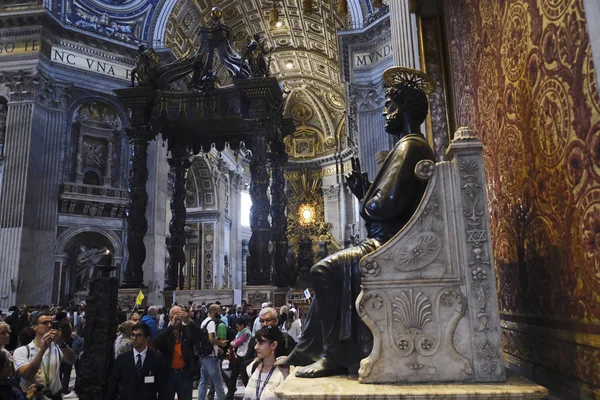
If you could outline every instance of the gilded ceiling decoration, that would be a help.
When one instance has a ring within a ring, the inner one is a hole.
[[[296,158],[312,158],[334,153],[345,141],[339,136],[344,134],[344,93],[340,78],[338,55],[337,32],[345,26],[346,17],[338,14],[337,3],[328,1],[314,2],[312,12],[304,12],[302,0],[276,0],[275,5],[281,26],[273,25],[273,2],[269,0],[184,0],[176,4],[168,21],[164,43],[178,56],[198,47],[199,41],[195,32],[202,26],[206,26],[210,18],[210,9],[215,5],[223,9],[224,21],[231,28],[235,47],[240,53],[254,33],[258,33],[265,42],[266,48],[271,50],[268,62],[271,74],[280,80],[288,92],[285,107],[285,116],[293,119],[297,127],[296,133],[287,139],[286,146],[290,155]],[[230,79],[224,70],[217,73],[223,84],[228,84]]]

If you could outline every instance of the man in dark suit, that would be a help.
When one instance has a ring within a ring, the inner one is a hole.
[[[236,305],[235,308],[235,313],[234,313],[229,316],[228,322],[228,326],[233,329],[237,328],[236,327],[236,323],[237,319],[242,317],[244,315],[242,306],[240,305]]]
[[[120,399],[127,400],[131,399],[142,400],[163,400],[162,394],[165,384],[162,357],[157,353],[147,348],[151,333],[150,327],[143,323],[138,323],[132,327],[132,333],[131,337],[133,346],[133,350],[120,355],[116,360],[108,384],[105,400],[115,400],[119,392]]]

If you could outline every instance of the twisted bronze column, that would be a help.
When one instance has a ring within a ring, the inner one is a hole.
[[[143,266],[146,256],[146,249],[144,243],[144,237],[148,228],[148,222],[145,214],[148,202],[148,196],[146,190],[146,184],[148,179],[147,156],[148,143],[155,137],[148,126],[127,129],[131,149],[129,165],[129,171],[128,190],[129,202],[126,209],[126,215],[127,227],[125,237],[127,250],[125,254],[124,265],[124,276],[122,287],[133,288],[144,286]]]
[[[288,159],[283,142],[277,141],[271,143],[271,152],[270,157],[272,174],[271,191],[271,210],[273,253],[272,255],[273,269],[273,283],[277,286],[288,286],[291,276],[288,269],[286,256],[288,248],[287,231],[287,218],[285,214],[285,209],[287,205],[287,196],[285,192],[285,184],[284,169]]]
[[[185,201],[186,191],[186,173],[191,164],[185,145],[177,144],[171,151],[171,156],[168,161],[173,173],[173,181],[172,186],[173,192],[170,207],[172,213],[172,217],[169,224],[170,240],[168,247],[170,258],[169,262],[165,287],[168,290],[175,290],[179,280],[179,289],[184,289],[184,275],[183,270],[186,262],[186,258],[184,250],[185,242],[185,233],[186,211]]]
[[[269,176],[266,163],[266,153],[267,141],[265,129],[258,129],[252,138],[252,158],[250,162],[251,181],[250,188],[250,193],[252,204],[250,215],[250,225],[252,233],[249,243],[249,254],[247,268],[247,285],[263,285],[271,283],[271,267],[269,249],[269,242],[271,238],[271,228],[268,220],[270,205],[269,199],[267,195],[267,191],[269,183]]]

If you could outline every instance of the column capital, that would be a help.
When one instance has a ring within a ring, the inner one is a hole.
[[[6,82],[6,86],[10,89],[9,94],[9,103],[27,101],[34,101],[50,109],[65,111],[72,102],[72,98],[70,94],[71,86],[58,84],[52,77],[48,77],[36,68],[29,70],[25,70],[11,71],[0,73],[0,82]]]

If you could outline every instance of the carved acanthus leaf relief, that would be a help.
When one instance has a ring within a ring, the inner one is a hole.
[[[363,87],[353,85],[351,89],[354,95],[353,98],[357,107],[357,112],[366,112],[375,111],[383,108],[385,103],[385,96],[381,93],[386,93],[383,89],[383,82],[375,86]]]
[[[401,356],[408,356],[415,350],[423,355],[429,355],[437,351],[437,347],[434,347],[437,341],[430,335],[423,332],[423,329],[426,324],[432,321],[432,305],[428,298],[421,292],[417,292],[416,296],[411,288],[408,293],[402,291],[399,297],[395,297],[392,307],[392,313],[393,321],[400,323],[404,329],[402,333],[394,338],[393,342],[399,351]]]
[[[493,373],[498,369],[498,358],[500,354],[498,350],[487,338],[479,348],[478,351],[481,360],[480,363],[482,370],[486,372],[491,375]]]
[[[9,102],[30,101],[36,101],[44,105],[49,108],[59,110],[66,110],[71,101],[71,97],[69,93],[69,88],[60,86],[55,82],[53,78],[46,76],[36,69],[26,71],[20,70],[13,72],[6,72],[0,73],[0,82],[6,82],[6,86],[10,88],[9,97]]]
[[[329,187],[325,188],[322,189],[325,197],[328,201],[331,201],[338,200],[340,195],[340,185],[330,185]]]

